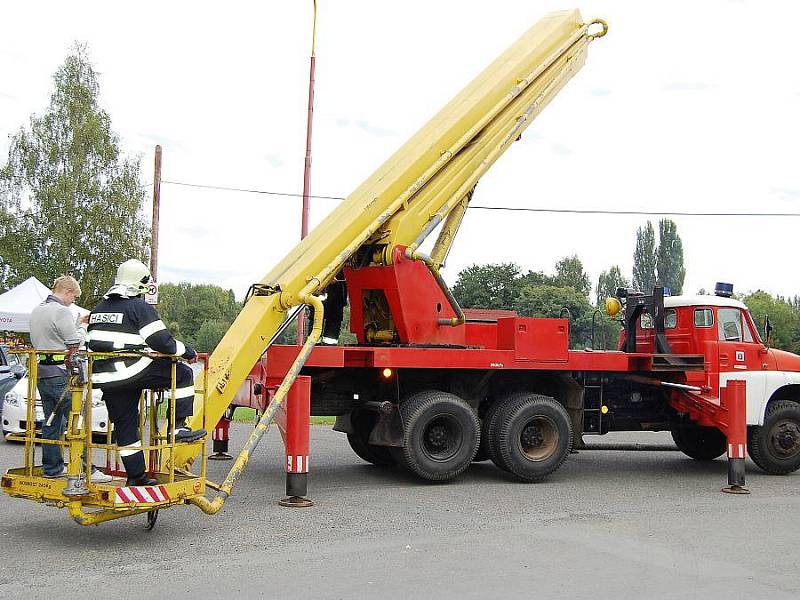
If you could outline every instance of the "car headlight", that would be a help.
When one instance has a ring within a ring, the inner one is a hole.
[[[5,398],[5,403],[9,405],[9,406],[18,407],[20,406],[20,395],[16,392],[12,390],[6,393]]]

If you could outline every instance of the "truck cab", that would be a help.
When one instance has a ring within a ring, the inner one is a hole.
[[[789,467],[800,461],[800,356],[781,350],[770,348],[762,340],[746,304],[733,298],[713,295],[665,297],[663,319],[665,336],[672,354],[703,355],[705,367],[703,371],[687,372],[685,383],[703,388],[711,395],[718,397],[729,380],[740,380],[746,383],[746,397],[749,453],[754,462],[769,472],[789,472]],[[652,316],[644,312],[637,323],[637,351],[655,352],[655,336]]]

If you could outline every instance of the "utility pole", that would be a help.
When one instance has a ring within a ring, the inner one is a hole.
[[[305,238],[308,234],[310,179],[312,158],[311,153],[313,113],[315,75],[315,42],[317,7],[316,0],[313,0],[313,13],[312,40],[310,62],[306,142],[302,211],[301,232],[301,240]],[[305,341],[305,325],[306,309],[300,312],[298,317],[297,344],[302,345]]]
[[[151,232],[151,245],[150,264],[151,280],[157,282],[158,254],[159,213],[160,209],[160,193],[161,179],[162,149],[160,145],[155,145],[153,193],[153,202]]]

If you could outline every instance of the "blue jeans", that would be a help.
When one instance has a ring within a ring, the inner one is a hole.
[[[37,386],[41,397],[45,420],[42,426],[42,438],[48,440],[60,440],[63,436],[66,428],[67,418],[71,405],[68,388],[68,379],[66,375],[60,376],[38,379]],[[48,475],[58,475],[63,471],[64,465],[62,449],[59,445],[47,444],[42,444],[43,474]],[[54,411],[59,400],[61,400],[51,424],[47,425],[48,419]]]

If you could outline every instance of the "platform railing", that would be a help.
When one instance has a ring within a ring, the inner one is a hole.
[[[175,467],[173,458],[177,447],[187,445],[175,441],[176,376],[179,357],[152,352],[114,352],[110,353],[80,352],[75,355],[74,364],[81,365],[68,372],[69,384],[57,407],[66,402],[70,403],[64,435],[58,440],[43,439],[36,416],[38,366],[37,355],[65,354],[63,350],[15,349],[9,353],[27,356],[28,370],[25,432],[9,435],[7,439],[24,443],[24,468],[10,469],[2,480],[3,491],[11,495],[51,503],[59,507],[68,506],[74,519],[82,524],[93,524],[134,513],[153,511],[159,507],[184,502],[191,496],[205,492],[207,448],[204,439],[189,443],[200,446],[199,474],[189,473]],[[91,377],[95,360],[138,358],[144,357],[171,360],[170,389],[144,391],[139,398],[139,426],[147,472],[158,479],[160,485],[194,482],[191,486],[179,485],[175,496],[144,505],[134,501],[121,506],[116,495],[125,481],[95,484],[92,480],[92,458],[96,451],[105,451],[105,465],[109,475],[121,478],[126,476],[120,468],[119,448],[113,439],[112,426],[109,419],[103,442],[96,443],[93,438],[93,410]],[[35,456],[36,446],[55,445],[68,452],[66,487],[63,478],[45,478]],[[204,409],[207,396],[207,354],[199,357],[205,364],[201,379],[195,382],[195,407]],[[108,509],[104,511],[83,512],[83,507]],[[160,424],[166,424],[168,433],[161,431]],[[159,411],[166,404],[166,415]]]

